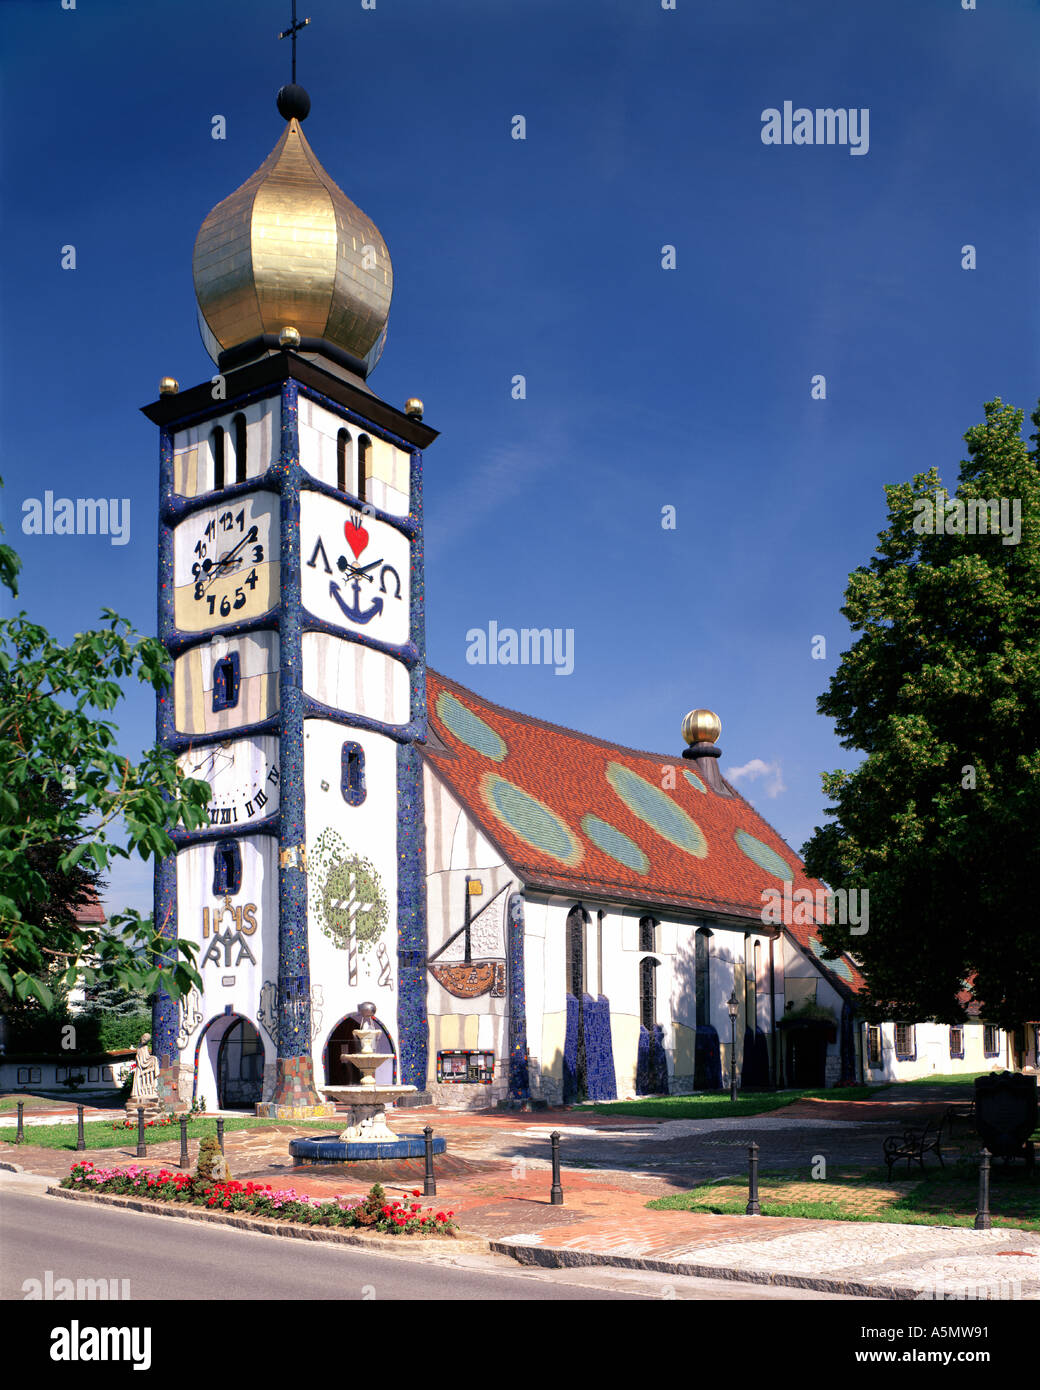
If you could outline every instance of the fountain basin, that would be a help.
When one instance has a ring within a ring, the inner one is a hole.
[[[332,1135],[315,1139],[295,1139],[290,1141],[289,1148],[294,1167],[379,1159],[423,1158],[425,1151],[425,1140],[422,1134],[397,1135],[392,1141],[345,1141]],[[445,1153],[446,1141],[441,1137],[433,1137],[433,1153]]]

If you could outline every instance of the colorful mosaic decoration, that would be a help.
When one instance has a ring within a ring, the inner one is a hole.
[[[794,876],[792,868],[783,858],[764,843],[739,828],[734,833],[734,838],[738,846],[746,856],[762,869],[784,882],[792,881]]]
[[[483,801],[492,814],[515,835],[529,845],[549,855],[570,868],[576,867],[582,860],[584,852],[578,839],[564,822],[542,802],[536,799],[515,784],[495,774],[487,773],[481,781],[480,791]]]
[[[437,716],[454,737],[471,749],[497,763],[502,762],[508,751],[507,745],[500,735],[448,691],[442,691],[437,699],[435,707]]]
[[[357,983],[357,960],[371,954],[387,926],[389,915],[385,892],[379,875],[369,860],[351,853],[342,838],[330,828],[326,828],[316,841],[311,861],[314,884],[314,912],[323,932],[339,949],[347,951],[352,966],[350,983]]]
[[[649,860],[639,847],[627,836],[615,827],[591,814],[586,814],[581,820],[581,829],[597,848],[628,868],[641,875],[647,874],[649,867]]]
[[[605,776],[613,791],[632,813],[672,844],[697,858],[705,858],[708,853],[707,842],[698,825],[661,790],[619,762],[611,762],[606,769]]]
[[[442,987],[453,997],[471,999],[486,994],[500,998],[505,996],[505,961],[480,961],[468,963],[433,963],[428,966],[429,971]]]
[[[684,769],[683,774],[688,783],[701,793],[706,794],[708,790],[706,785],[698,775],[688,769]]]

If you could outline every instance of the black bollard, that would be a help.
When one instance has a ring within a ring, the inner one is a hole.
[[[80,1103],[77,1107],[77,1140],[76,1147],[77,1151],[85,1150],[84,1115],[84,1106]]]
[[[749,1146],[748,1152],[749,1156],[749,1198],[746,1208],[745,1215],[761,1215],[761,1210],[758,1198],[758,1143],[752,1142]]]
[[[562,1205],[564,1200],[560,1178],[560,1158],[559,1151],[560,1131],[554,1131],[550,1134],[552,1165],[552,1181],[550,1199],[550,1205]]]
[[[423,1131],[425,1144],[425,1155],[424,1196],[435,1196],[437,1192],[433,1166],[433,1127],[426,1126]]]
[[[188,1120],[186,1115],[182,1114],[179,1118],[180,1128],[180,1167],[183,1169],[189,1166],[188,1137],[187,1132]]]
[[[24,1142],[24,1101],[17,1101],[17,1124],[16,1143],[20,1143]]]
[[[137,1140],[137,1157],[141,1158],[146,1156],[145,1132],[145,1113],[144,1108],[139,1106],[138,1111]]]
[[[222,1156],[224,1155],[224,1117],[218,1117],[216,1122],[217,1128],[217,1134],[218,1142]]]
[[[988,1149],[982,1148],[979,1172],[979,1185],[978,1208],[974,1223],[974,1229],[985,1230],[991,1229],[991,1221],[989,1207],[990,1155]]]

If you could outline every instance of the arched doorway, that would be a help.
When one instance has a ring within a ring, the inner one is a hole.
[[[360,1024],[360,1017],[349,1015],[342,1018],[327,1038],[322,1059],[326,1084],[333,1086],[359,1085],[361,1080],[361,1073],[358,1068],[341,1057],[342,1045],[346,1044],[350,1050],[354,1050],[353,1034]],[[373,1021],[382,1030],[383,1038],[376,1041],[376,1051],[394,1054],[375,1071],[375,1078],[378,1084],[397,1084],[397,1064],[396,1051],[388,1030],[377,1017]]]
[[[263,1043],[257,1030],[248,1019],[237,1017],[220,1040],[216,1067],[218,1103],[220,1109],[253,1109],[262,1098],[264,1059]]]

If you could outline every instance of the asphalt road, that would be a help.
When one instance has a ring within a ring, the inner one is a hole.
[[[39,1194],[44,1180],[5,1174],[0,1185],[0,1300],[25,1300],[28,1280],[86,1279],[119,1281],[112,1286],[132,1299],[215,1300],[557,1301],[610,1300],[825,1300],[834,1296],[738,1283],[605,1268],[550,1270],[520,1268],[505,1256],[412,1251],[401,1255],[382,1255],[349,1247],[273,1236],[79,1204]]]

